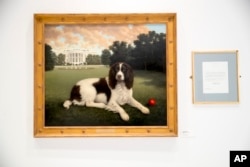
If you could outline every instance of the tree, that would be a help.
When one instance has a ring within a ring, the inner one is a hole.
[[[148,60],[150,48],[149,47],[149,39],[147,34],[141,34],[137,36],[137,40],[134,41],[135,49],[133,53],[135,54],[133,56],[135,57],[139,64],[136,66],[140,67],[143,67],[145,71],[146,69],[147,71],[147,67],[149,60]]]
[[[87,64],[90,65],[90,64],[93,65],[97,65],[101,64],[101,60],[100,56],[96,55],[89,54],[86,59]]]
[[[147,34],[141,34],[137,36],[137,40],[134,41],[135,48],[133,51],[133,55],[134,59],[139,63],[136,64],[136,68],[141,68],[145,70],[155,70],[160,71],[164,70],[165,66],[166,48],[166,38],[164,33],[158,34],[154,31],[151,31]]]
[[[113,53],[110,58],[110,64],[113,64],[117,62],[126,62],[128,58],[131,54],[132,48],[133,50],[132,46],[127,44],[126,42],[122,41],[115,41],[112,43],[114,44],[109,47],[109,48],[112,52]]]
[[[55,61],[53,57],[54,53],[52,50],[52,47],[50,45],[46,44],[45,45],[45,71],[53,70],[54,69]]]
[[[102,51],[101,60],[102,64],[107,65],[111,64],[110,63],[111,52],[107,49],[105,49]]]
[[[157,40],[155,44],[156,50],[155,48],[155,53],[157,60],[157,66],[159,67],[158,70],[161,71],[166,72],[166,53],[167,55],[166,51],[167,47],[166,49],[166,34],[162,33],[161,33],[157,35]]]
[[[64,65],[65,63],[65,55],[61,53],[58,55],[58,58],[57,65]]]

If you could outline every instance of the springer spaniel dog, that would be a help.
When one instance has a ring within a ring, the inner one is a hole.
[[[90,78],[81,80],[74,85],[71,91],[70,99],[65,101],[63,105],[67,110],[72,104],[82,106],[93,107],[105,109],[111,111],[115,113],[119,113],[122,120],[127,121],[129,120],[129,116],[126,112],[120,105],[128,104],[138,109],[145,114],[149,114],[150,112],[148,108],[144,106],[136,100],[133,96],[133,90],[132,90],[134,78],[133,71],[131,67],[127,63],[119,62],[112,65],[109,71],[109,76],[105,78]]]

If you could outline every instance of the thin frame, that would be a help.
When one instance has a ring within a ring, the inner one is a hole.
[[[193,62],[192,68],[193,90],[193,104],[218,104],[235,103],[239,103],[239,84],[238,77],[239,79],[238,70],[238,51],[193,51],[192,54],[192,64]]]
[[[176,49],[176,14],[172,13],[168,13],[164,14],[34,14],[34,137],[76,137],[99,136],[173,136],[171,137],[177,136],[178,132],[177,125],[177,73],[176,66],[177,68]],[[167,122],[166,125],[156,126],[45,126],[45,99],[46,101],[45,92],[45,52],[45,24],[65,24],[70,25],[81,24],[85,25],[92,24],[106,25],[113,24],[153,24],[151,23],[161,24],[165,24],[167,28],[166,49],[166,104],[166,118]]]

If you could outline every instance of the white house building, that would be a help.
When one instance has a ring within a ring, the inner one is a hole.
[[[64,51],[65,55],[65,64],[74,65],[72,66],[77,66],[86,64],[86,58],[89,53],[89,50],[83,49],[68,49]]]

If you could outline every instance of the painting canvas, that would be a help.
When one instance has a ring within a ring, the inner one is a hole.
[[[169,135],[165,132],[169,132],[176,134],[176,101],[168,99],[171,89],[175,88],[175,75],[174,71],[175,59],[166,55],[175,53],[174,47],[168,47],[174,44],[173,37],[173,24],[166,24],[166,22],[150,21],[146,15],[146,21],[142,22],[141,21],[121,22],[120,15],[112,15],[119,17],[118,20],[106,22],[111,16],[104,16],[104,21],[86,21],[88,17],[84,15],[73,15],[76,20],[81,16],[82,21],[67,21],[64,19],[72,19],[70,15],[60,15],[60,17],[52,15],[53,21],[49,20],[46,15],[35,15],[35,19],[42,24],[42,42],[38,40],[38,45],[35,49],[43,51],[41,55],[42,64],[37,63],[40,60],[34,59],[41,69],[42,74],[40,87],[43,88],[41,92],[43,97],[42,104],[40,111],[35,110],[35,136],[103,136],[122,136],[127,134],[133,135],[132,131],[141,135],[152,135],[155,129],[155,135]],[[121,106],[129,114],[129,120],[125,121],[120,118],[119,114],[99,108],[73,105],[69,108],[65,108],[63,104],[70,96],[71,90],[75,83],[83,79],[92,78],[103,78],[108,76],[110,68],[115,62],[123,62],[129,64],[134,72],[133,97],[150,110],[150,114],[144,114],[137,109],[128,105]],[[43,119],[36,120],[38,114],[40,113]],[[124,15],[123,19],[127,20],[130,15]],[[42,127],[37,129],[39,122]],[[166,21],[173,21],[171,14],[171,18]],[[174,129],[168,130],[171,125]],[[35,73],[36,77],[41,78]],[[167,134],[161,133],[162,130]],[[168,105],[172,103],[175,105]]]
[[[45,126],[119,126],[124,125],[129,126],[162,125],[166,125],[166,80],[165,76],[166,70],[165,58],[166,52],[166,24],[131,24],[109,25],[83,25],[79,24],[75,25],[55,24],[57,25],[45,25],[45,54],[46,58],[45,71]],[[68,110],[62,107],[62,103],[69,97],[71,88],[77,81],[87,78],[106,77],[108,74],[109,66],[117,62],[125,62],[131,65],[134,71],[135,79],[133,94],[142,104],[147,105],[149,99],[153,98],[158,104],[150,107],[150,114],[146,115],[129,106],[124,106],[125,110],[130,113],[130,121],[124,121],[119,118],[119,114],[114,114],[110,112],[103,111],[103,109],[91,108],[84,106],[72,107]]]

